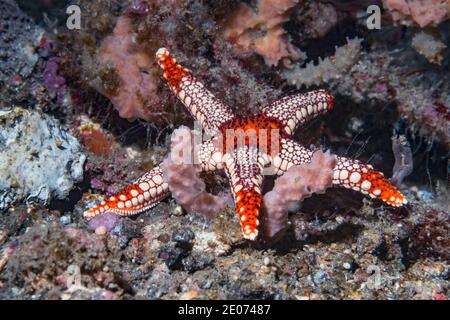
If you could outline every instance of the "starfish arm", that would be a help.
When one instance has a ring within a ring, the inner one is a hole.
[[[163,199],[170,194],[168,184],[164,182],[163,172],[160,167],[156,167],[143,175],[129,186],[110,198],[84,212],[83,215],[88,221],[97,215],[109,212],[121,216],[131,216],[145,211],[153,207]],[[202,171],[214,171],[222,168],[222,154],[211,139],[203,143],[198,150],[198,157]]]
[[[222,152],[217,146],[213,139],[203,142],[198,151],[198,157],[201,167],[203,171],[215,171],[223,168],[223,159]]]
[[[221,124],[233,118],[231,110],[223,103],[219,100],[196,79],[189,70],[176,63],[175,58],[170,54],[168,50],[164,48],[160,48],[156,54],[157,62],[164,71],[164,76],[172,90],[187,108],[195,119],[200,122],[207,132],[213,134],[217,131]]]
[[[236,211],[240,219],[243,235],[247,239],[254,240],[258,237],[259,214],[262,203],[261,187],[263,179],[262,172],[263,165],[259,161],[264,162],[258,153],[256,148],[246,146],[242,146],[232,153],[225,154],[223,158],[225,170],[229,180],[234,198]]]
[[[299,126],[312,119],[332,109],[334,97],[331,94],[324,90],[320,89],[321,90],[316,90],[306,93],[297,94],[285,97],[275,101],[263,108],[263,112],[269,117],[275,118],[281,121],[284,131],[290,136]]]
[[[130,216],[138,214],[147,210],[156,205],[157,203],[170,194],[168,184],[164,182],[161,167],[156,167],[146,173],[129,186],[124,189],[117,194],[84,212],[83,216],[89,220],[100,214],[108,213],[112,213],[119,216]]]
[[[298,165],[310,162],[312,158],[313,152],[291,139],[281,138],[280,143],[279,153],[273,156],[272,164],[276,174],[280,175],[286,171],[294,165]]]
[[[405,205],[407,201],[403,194],[392,184],[384,177],[383,173],[374,170],[372,166],[363,164],[358,161],[342,157],[337,157],[337,161],[334,170],[333,185],[358,191],[373,198],[379,199],[394,207]],[[275,155],[272,162],[277,174],[281,174],[294,165],[300,165],[311,161],[313,152],[309,150],[292,140],[288,139],[281,139],[279,155]]]
[[[373,198],[377,198],[394,207],[399,207],[407,204],[407,201],[403,194],[392,184],[384,177],[384,174],[378,171],[374,170],[372,166],[363,164],[358,161],[342,157],[337,157],[337,162],[334,171],[333,184],[339,186],[358,191]]]

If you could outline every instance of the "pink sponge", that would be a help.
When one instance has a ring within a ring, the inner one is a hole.
[[[194,163],[194,142],[193,132],[185,126],[182,126],[173,132],[171,139],[171,151],[168,157],[163,161],[162,166],[164,174],[164,179],[168,184],[173,197],[180,205],[189,212],[198,212],[207,215],[211,215],[218,212],[226,207],[226,199],[221,197],[210,194],[205,191],[205,183],[199,178],[198,174],[201,170],[200,165]]]
[[[324,193],[326,189],[332,185],[333,171],[336,161],[336,157],[328,152],[317,151],[313,155],[311,162],[307,164],[292,167],[280,177],[275,182],[274,188],[264,196],[264,203],[266,212],[264,220],[264,233],[268,238],[272,238],[282,233],[286,227],[288,218],[288,210],[300,201],[311,196],[314,193]]]
[[[448,0],[383,0],[383,6],[390,14],[394,22],[406,25],[410,25],[414,22],[418,24],[422,28],[429,26],[436,26],[443,21],[447,19],[450,12],[450,5],[448,4]]]
[[[119,79],[119,88],[114,94],[106,92],[100,88],[96,88],[108,97],[119,112],[120,117],[132,120],[136,118],[140,118],[149,121],[157,122],[161,118],[161,105],[163,105],[158,97],[158,80],[153,74],[152,69],[154,66],[153,56],[148,54],[141,46],[137,44],[132,29],[130,18],[125,15],[118,17],[117,22],[112,35],[108,36],[103,42],[98,52],[100,62],[105,66],[113,66]]]
[[[235,47],[245,52],[253,51],[261,55],[264,59],[266,64],[270,66],[276,66],[283,58],[292,58],[292,60],[296,60],[302,57],[301,51],[291,44],[289,37],[283,28],[283,23],[289,20],[290,10],[296,6],[299,2],[298,0],[257,0],[257,13],[248,5],[244,3],[240,3],[236,10],[230,14],[230,17],[226,23],[224,30],[224,37],[236,46]]]

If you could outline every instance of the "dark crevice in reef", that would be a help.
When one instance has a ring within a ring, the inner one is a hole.
[[[49,210],[57,210],[62,213],[72,212],[77,204],[81,199],[84,193],[89,189],[89,185],[88,181],[85,176],[82,182],[76,184],[72,190],[71,190],[66,198],[61,200],[59,199],[52,199],[48,206]]]
[[[61,26],[65,25],[65,21],[64,17],[66,16],[65,10],[70,2],[69,0],[55,0],[37,1],[21,0],[17,0],[18,5],[20,9],[34,19],[37,23],[45,26],[50,24],[54,27],[59,24]]]

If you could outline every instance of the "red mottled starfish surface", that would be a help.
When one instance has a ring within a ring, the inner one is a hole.
[[[162,48],[155,53],[157,60],[171,89],[212,138],[200,145],[198,156],[202,170],[209,171],[224,169],[230,183],[244,238],[254,240],[258,237],[259,221],[263,198],[261,192],[264,168],[271,167],[274,173],[280,175],[293,166],[310,162],[313,152],[304,147],[290,138],[299,126],[333,108],[333,96],[323,90],[317,90],[306,93],[297,94],[280,99],[264,107],[259,114],[246,117],[235,116],[230,108],[213,96],[189,71],[178,64],[173,56],[166,49]],[[97,215],[108,212],[122,216],[131,216],[147,210],[155,205],[162,199],[170,194],[169,185],[164,181],[162,168],[156,167],[137,180],[130,186],[96,206],[84,212],[84,217],[90,219]],[[363,164],[358,161],[338,156],[334,170],[333,185],[351,189],[381,200],[394,207],[402,206],[407,203],[405,197],[386,179],[382,173],[374,170],[372,166]],[[242,143],[238,143],[239,133],[253,131],[255,139],[245,138]],[[218,144],[219,137],[227,143]]]

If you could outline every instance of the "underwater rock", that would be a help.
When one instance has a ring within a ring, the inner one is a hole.
[[[0,112],[0,193],[2,198],[8,198],[18,201],[25,199],[41,201],[47,203],[54,197],[58,199],[65,199],[75,183],[81,181],[83,177],[83,165],[86,157],[81,151],[79,143],[73,136],[62,130],[58,121],[47,115],[17,107],[11,110]],[[6,209],[13,201],[6,201],[0,204],[0,209]]]
[[[105,293],[104,289],[112,287],[112,282],[118,289],[111,271],[112,256],[117,258],[118,248],[114,243],[105,243],[103,237],[92,234],[86,230],[74,228],[64,228],[57,224],[41,224],[31,227],[17,243],[1,275],[1,281],[7,281],[11,286],[15,284],[34,283],[36,288],[41,289],[51,297],[52,293],[48,290],[52,288],[57,299],[75,299],[76,297],[86,299],[99,299],[108,297],[96,293]],[[18,294],[26,294],[22,292]]]
[[[41,104],[45,107],[48,102],[44,87],[41,83],[40,56],[38,50],[43,41],[44,29],[40,26],[34,23],[32,19],[22,12],[13,0],[0,1],[0,109],[7,109],[10,105],[17,104],[23,105],[26,103],[36,105]]]
[[[11,77],[18,76],[25,78],[31,74],[35,65],[38,60],[38,56],[34,51],[34,47],[38,45],[40,40],[40,36],[44,31],[38,27],[35,27],[31,18],[22,13],[14,1],[6,0],[0,3],[0,83],[8,83]]]
[[[323,37],[337,25],[339,19],[337,11],[333,4],[329,3],[319,2],[310,2],[306,10],[297,10],[302,13],[296,19],[304,23],[304,28],[301,32],[309,38],[315,39]],[[304,9],[303,7],[300,9]]]

